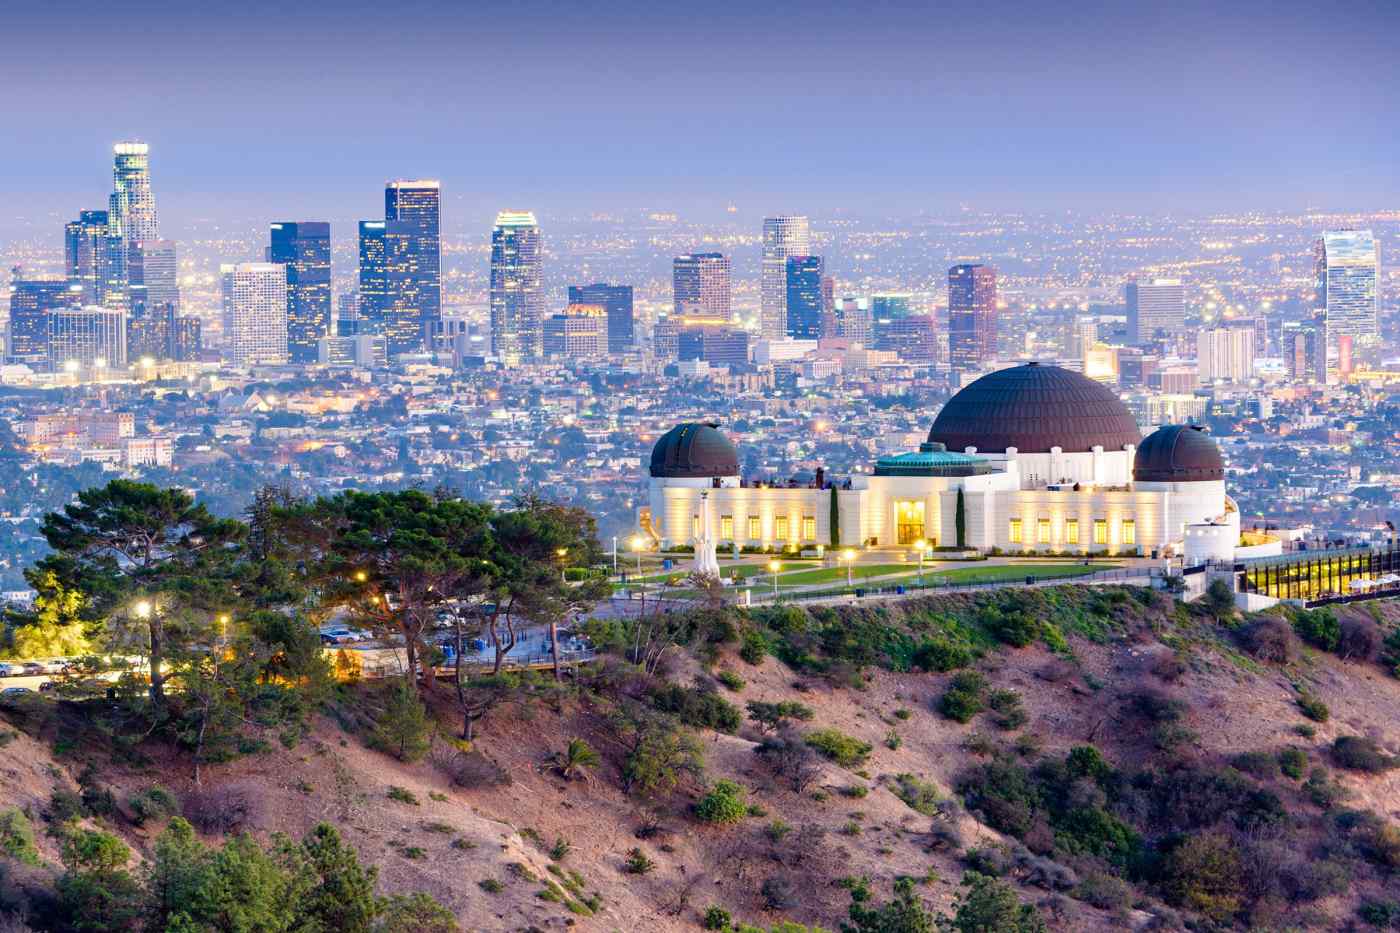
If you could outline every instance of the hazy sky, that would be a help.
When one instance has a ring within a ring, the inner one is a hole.
[[[773,4],[617,2],[243,2],[227,4],[133,0],[14,0],[0,25],[0,96],[5,214],[29,218],[99,206],[110,184],[110,144],[121,137],[151,142],[158,198],[165,216],[373,216],[381,210],[386,177],[440,176],[453,203],[487,216],[498,206],[580,211],[642,206],[716,212],[732,200],[748,210],[943,211],[957,206],[1145,210],[1320,206],[1344,209],[1396,207],[1400,191],[1400,2],[1046,2]]]

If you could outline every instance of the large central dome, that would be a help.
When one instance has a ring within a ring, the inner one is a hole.
[[[971,383],[948,401],[937,416],[928,436],[928,442],[944,444],[951,452],[974,447],[981,453],[1001,452],[1013,447],[1022,453],[1047,453],[1055,446],[1067,453],[1089,451],[1097,445],[1109,452],[1140,443],[1142,435],[1132,415],[1111,389],[1082,375],[1059,367],[1031,363],[993,372]]]

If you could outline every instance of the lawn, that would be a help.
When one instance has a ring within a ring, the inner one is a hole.
[[[1115,569],[1120,565],[1110,563],[1038,564],[1003,565],[957,568],[925,574],[926,578],[936,578],[947,583],[998,582],[1020,580],[1030,576],[1040,579],[1081,576],[1102,570]]]
[[[804,570],[795,572],[779,574],[779,586],[797,586],[818,584],[839,581],[844,582],[847,578],[845,566]],[[875,577],[910,572],[918,568],[906,563],[899,564],[853,564],[851,568],[852,579],[857,581]]]

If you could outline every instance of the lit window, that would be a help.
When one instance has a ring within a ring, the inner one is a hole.
[[[1079,522],[1075,519],[1066,520],[1065,527],[1065,539],[1067,544],[1075,545],[1079,544]]]
[[[734,534],[734,523],[732,515],[723,515],[721,518],[721,531],[720,538],[723,540],[733,540]]]
[[[787,517],[777,517],[775,520],[775,539],[779,541],[786,541],[788,537],[789,522]]]
[[[1037,521],[1037,544],[1049,544],[1051,540],[1051,524],[1049,518],[1042,518]]]
[[[1093,523],[1093,543],[1096,545],[1106,545],[1108,542],[1108,524],[1106,520],[1102,519],[1096,519]]]
[[[759,516],[748,516],[748,539],[752,541],[757,541],[762,539],[761,520]]]
[[[1123,545],[1128,546],[1136,546],[1136,540],[1135,520],[1129,519],[1123,521],[1121,526],[1122,540]]]
[[[1010,519],[1009,528],[1009,541],[1013,544],[1019,544],[1023,542],[1022,527],[1022,522],[1020,518]]]
[[[700,517],[697,515],[692,515],[692,537],[698,538],[700,534]]]
[[[812,516],[804,516],[802,520],[802,539],[805,541],[814,541],[816,538],[816,519]]]

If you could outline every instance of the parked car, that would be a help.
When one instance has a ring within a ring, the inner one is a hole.
[[[5,663],[0,663],[0,677],[6,677],[17,676],[19,671],[16,665]]]
[[[31,661],[23,664],[22,671],[25,676],[39,676],[48,673],[45,665],[39,662]]]
[[[17,697],[34,693],[30,688],[21,686],[11,686],[0,689],[0,697],[9,698]]]

